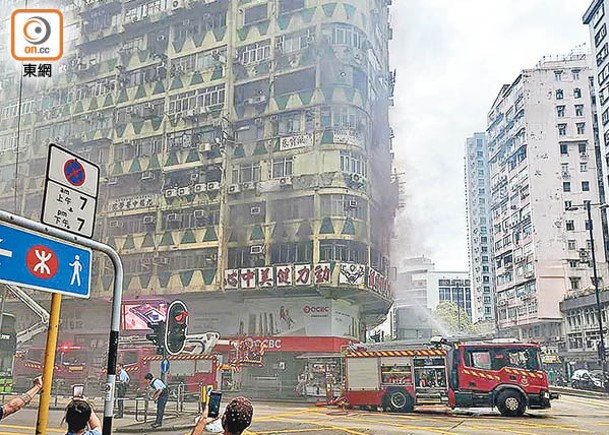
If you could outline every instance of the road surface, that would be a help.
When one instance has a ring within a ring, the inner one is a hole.
[[[409,414],[382,413],[352,410],[344,412],[336,409],[317,408],[308,406],[262,403],[255,403],[255,416],[253,425],[247,435],[378,435],[461,434],[465,435],[512,434],[526,435],[567,434],[571,435],[588,434],[609,434],[609,401],[587,398],[562,396],[558,401],[554,401],[552,410],[534,411],[521,418],[505,418],[488,409],[456,411],[454,414],[443,411],[426,411]],[[33,434],[37,412],[35,408],[29,408],[0,422],[0,435]],[[65,427],[61,426],[62,411],[50,411],[48,435],[65,434]],[[155,432],[160,435],[167,434],[189,434],[186,430],[175,431]],[[133,420],[133,416],[116,422],[123,426]]]

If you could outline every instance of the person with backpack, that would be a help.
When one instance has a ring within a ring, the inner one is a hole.
[[[150,425],[154,428],[158,428],[162,426],[163,417],[165,409],[165,407],[169,397],[168,387],[159,379],[154,377],[151,373],[146,373],[145,378],[148,382],[148,387],[153,390],[153,401],[155,401],[157,408],[156,418],[155,422]]]

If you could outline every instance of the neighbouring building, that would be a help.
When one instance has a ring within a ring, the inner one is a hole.
[[[598,315],[595,291],[590,290],[574,292],[565,298],[560,304],[560,308],[564,321],[565,345],[560,350],[560,354],[568,365],[570,372],[579,368],[600,369],[598,347],[599,341],[599,332]],[[602,291],[600,295],[601,309],[603,324],[605,326],[609,317],[609,291]],[[607,337],[605,333],[605,344],[607,344]]]
[[[432,326],[430,314],[427,303],[428,273],[434,270],[434,262],[425,256],[406,258],[401,265],[397,275],[397,279],[393,287],[394,303],[390,313],[391,329],[391,335],[394,340],[424,340],[430,338],[432,334]]]
[[[584,205],[587,200],[597,205],[602,197],[602,174],[594,128],[594,84],[591,57],[575,52],[565,56],[543,58],[535,68],[523,70],[512,83],[502,87],[488,114],[487,144],[490,171],[492,228],[496,281],[497,325],[504,334],[542,342],[550,352],[556,353],[564,338],[559,305],[568,292],[591,288],[591,279],[589,226]],[[593,205],[592,214],[597,264],[602,287],[607,278],[606,254],[603,245],[603,227],[599,207]]]
[[[494,307],[494,288],[493,263],[490,206],[490,182],[488,156],[488,149],[486,145],[486,136],[484,132],[479,132],[466,139],[465,152],[465,180],[468,240],[468,258],[472,291],[472,306],[473,322],[495,320]]]
[[[123,333],[145,333],[147,314],[164,310],[167,302],[179,297],[191,310],[190,332],[218,331],[224,337],[251,337],[266,343],[268,365],[252,369],[243,381],[274,376],[293,382],[308,360],[295,358],[313,352],[340,352],[347,343],[365,338],[367,330],[383,321],[391,305],[389,247],[398,195],[397,181],[392,174],[392,134],[388,119],[396,77],[389,69],[388,41],[392,38],[388,0],[357,0],[329,2],[319,0],[233,1],[224,0],[56,1],[66,14],[66,49],[63,59],[53,65],[53,79],[22,78],[19,64],[8,60],[8,16],[24,2],[0,0],[1,28],[5,36],[0,41],[0,208],[36,219],[40,216],[48,143],[57,143],[100,165],[103,179],[94,236],[119,250],[126,271]],[[112,277],[110,262],[98,257],[95,264],[93,298],[85,304],[67,301],[62,310],[62,339],[98,353],[108,337],[108,322],[101,313],[108,311]],[[8,303],[23,327],[34,317],[18,304]]]
[[[473,317],[473,305],[470,276],[468,272],[460,271],[430,271],[427,275],[427,305],[430,310],[436,308],[439,303],[446,302],[450,302],[456,305],[461,313],[471,321]]]

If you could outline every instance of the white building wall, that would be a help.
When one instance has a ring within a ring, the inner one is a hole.
[[[581,205],[586,199],[598,204],[597,165],[594,156],[594,141],[589,61],[585,55],[574,54],[557,60],[543,59],[535,69],[523,71],[512,85],[504,85],[489,114],[489,155],[491,171],[493,234],[497,281],[498,322],[500,329],[510,329],[512,334],[524,338],[556,339],[560,334],[560,319],[559,303],[571,288],[591,286],[591,267],[579,262],[580,249],[586,249],[588,237],[584,207],[576,211],[567,211],[568,205]],[[600,276],[607,277],[599,208],[593,207],[597,260]]]

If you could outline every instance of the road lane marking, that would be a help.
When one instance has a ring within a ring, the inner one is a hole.
[[[277,417],[282,417],[286,416],[287,417],[291,416],[304,414],[309,413],[315,411],[315,408],[308,408],[308,409],[290,412],[260,417],[254,418],[254,422],[258,421],[262,421],[271,420]]]
[[[370,433],[361,432],[344,427],[336,426],[330,424],[324,423],[319,423],[314,421],[306,420],[295,420],[284,418],[277,418],[276,421],[280,421],[292,423],[306,423],[314,425],[326,429],[330,429],[344,432],[353,435],[370,435]]]
[[[286,429],[267,431],[258,432],[255,434],[259,435],[286,434],[291,433],[314,432],[319,432],[329,430],[325,427],[321,427],[319,428],[296,429],[292,429],[284,430]],[[359,427],[355,426],[355,427],[350,426],[343,429],[353,430],[360,429],[369,429],[366,427]]]
[[[447,434],[452,435],[455,433],[446,430],[440,429],[436,427],[424,427],[412,425],[407,425],[395,423],[384,421],[376,421],[373,419],[367,419],[351,415],[346,417],[350,419],[369,423],[382,424],[394,427],[412,430],[424,430],[436,433]]]

